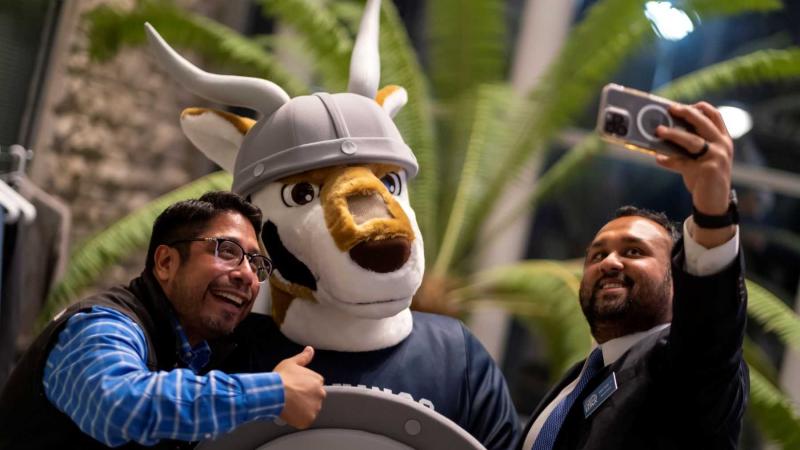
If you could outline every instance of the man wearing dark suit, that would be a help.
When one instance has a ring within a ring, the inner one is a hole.
[[[746,312],[746,293],[743,276],[743,261],[739,251],[735,202],[730,195],[733,145],[718,110],[703,102],[691,106],[676,105],[669,112],[692,123],[697,134],[661,126],[658,135],[685,148],[693,157],[657,155],[658,164],[681,174],[693,201],[694,213],[683,224],[683,239],[676,239],[677,231],[664,215],[625,206],[596,235],[587,251],[579,301],[598,346],[587,359],[573,367],[540,404],[528,424],[519,447],[523,449],[727,449],[736,447],[749,387],[747,368],[741,356]]]

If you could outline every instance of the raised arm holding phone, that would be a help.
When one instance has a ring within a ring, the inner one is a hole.
[[[749,387],[747,369],[742,357],[746,302],[742,257],[739,250],[735,197],[730,194],[733,144],[718,111],[706,102],[684,105],[655,101],[636,102],[636,108],[605,109],[602,103],[598,129],[614,141],[632,148],[656,152],[657,164],[681,175],[693,201],[694,211],[683,223],[683,237],[664,214],[631,207],[619,208],[614,219],[601,228],[588,246],[580,292],[580,303],[598,345],[585,361],[576,364],[543,400],[528,423],[519,448],[526,449],[635,449],[736,448]],[[662,108],[670,117],[647,121],[647,116],[638,112],[654,104],[650,111]],[[688,126],[664,126],[669,124],[684,123]],[[680,148],[674,152],[665,142]]]

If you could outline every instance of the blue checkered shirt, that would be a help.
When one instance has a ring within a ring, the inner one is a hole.
[[[148,348],[142,329],[126,315],[111,308],[96,306],[88,311],[75,314],[68,320],[47,360],[43,380],[46,397],[61,411],[68,415],[82,431],[108,446],[117,446],[133,441],[146,445],[152,445],[163,439],[195,441],[214,437],[248,421],[271,418],[280,414],[284,404],[284,392],[281,378],[277,373],[229,374],[214,370],[205,375],[197,375],[197,371],[208,363],[211,350],[205,342],[192,348],[179,324],[174,321],[180,341],[180,356],[188,368],[154,372],[146,366]]]

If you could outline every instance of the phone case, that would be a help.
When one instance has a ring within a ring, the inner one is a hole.
[[[673,155],[689,156],[689,152],[674,143],[660,139],[655,134],[655,130],[658,125],[680,128],[694,133],[693,127],[684,120],[671,116],[668,112],[668,107],[676,102],[647,93],[615,84],[609,84],[603,87],[597,121],[597,130],[603,139],[632,150]]]

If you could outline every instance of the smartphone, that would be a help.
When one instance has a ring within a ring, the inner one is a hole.
[[[648,153],[659,153],[669,155],[679,155],[692,157],[690,153],[681,146],[657,137],[655,130],[660,125],[679,128],[694,133],[694,128],[685,120],[669,115],[668,108],[676,102],[647,93],[612,83],[605,86],[602,91],[596,129],[603,139],[609,142],[621,145],[628,149],[642,151]]]

